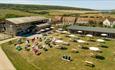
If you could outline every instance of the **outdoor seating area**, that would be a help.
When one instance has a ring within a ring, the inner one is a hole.
[[[104,37],[104,38],[115,38],[115,29],[112,28],[101,28],[101,27],[86,27],[86,26],[78,26],[78,25],[72,25],[67,28],[70,31],[70,33],[74,33],[74,34],[77,33],[77,34],[82,34],[82,35],[88,34],[87,36],[89,36],[92,37],[94,35],[94,36],[100,36],[100,37]],[[89,35],[90,34],[90,35]]]
[[[91,68],[93,67],[94,68],[98,67],[99,62],[103,61],[107,61],[108,56],[105,55],[103,55],[107,53],[105,51],[109,49],[114,46],[108,45],[107,44],[114,41],[114,39],[105,40],[105,38],[101,37],[96,37],[90,34],[87,34],[82,36],[81,32],[77,34],[71,34],[67,31],[64,31],[63,29],[60,29],[53,31],[52,29],[51,33],[45,33],[39,34],[34,37],[28,38],[21,38],[15,41],[13,44],[15,47],[16,48],[12,48],[15,52],[16,53],[20,53],[20,56],[25,56],[25,58],[32,58],[33,61],[36,60],[38,63],[42,61],[42,59],[46,60],[50,60],[51,63],[56,62],[54,61],[58,62],[55,64],[60,65],[60,61],[62,63],[63,61],[63,65],[65,65],[64,62],[69,62],[68,64],[76,63],[72,66],[76,66],[76,64],[81,64],[81,67],[84,66]],[[37,57],[38,59],[37,61],[36,59]],[[45,62],[43,61],[43,63],[47,63]],[[88,62],[87,60],[88,58]],[[51,62],[52,60],[53,62]],[[79,67],[78,65],[77,67]],[[106,48],[107,47],[109,48]],[[19,52],[16,52],[17,51]]]

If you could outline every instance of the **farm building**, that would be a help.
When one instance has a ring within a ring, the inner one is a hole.
[[[50,27],[51,25],[51,20],[47,18],[43,17],[33,16],[29,17],[25,17],[13,18],[9,18],[5,20],[5,25],[4,23],[5,29],[5,33],[13,35],[22,35],[28,33],[34,33],[38,30],[42,29],[43,28]],[[39,25],[39,29],[38,27]]]
[[[53,18],[52,19],[53,22],[56,22],[56,25],[58,21],[58,23],[71,24],[81,24],[85,25],[83,24],[87,25],[91,23],[91,24],[95,23],[97,25],[104,25],[102,23],[105,18],[104,16],[100,15],[82,15],[78,16],[74,17],[76,16],[56,16]]]
[[[103,26],[108,27],[113,27],[115,24],[115,18],[106,18],[103,22]]]
[[[3,32],[5,30],[4,25],[5,22],[4,21],[0,21],[0,32]]]
[[[91,34],[95,36],[101,36],[101,34],[107,34],[107,38],[108,37],[112,38],[111,37],[115,38],[115,29],[108,28],[94,27],[89,27],[83,26],[71,25],[73,26],[69,26],[68,29],[71,33],[77,33],[78,31],[82,31],[82,34]]]
[[[78,24],[88,24],[89,22],[90,21],[86,18],[78,18],[76,22]]]
[[[62,22],[63,16],[54,16],[52,19],[53,24],[54,23],[57,23]]]

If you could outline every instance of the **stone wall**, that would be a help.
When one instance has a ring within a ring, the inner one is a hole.
[[[10,21],[6,21],[5,26],[6,31],[5,32],[6,34],[15,35],[19,32],[25,32],[27,28],[28,28],[32,25],[29,23],[25,24],[27,23],[23,24],[17,24],[19,25],[9,22]]]

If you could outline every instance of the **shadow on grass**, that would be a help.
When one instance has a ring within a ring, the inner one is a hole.
[[[108,46],[104,45],[100,46],[103,48],[108,48]]]
[[[95,57],[96,59],[105,60],[105,57],[104,57],[100,55],[96,55]]]

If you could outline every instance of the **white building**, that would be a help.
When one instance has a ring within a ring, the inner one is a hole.
[[[115,19],[111,18],[112,19],[105,19],[103,22],[103,26],[109,27],[113,27],[115,24]]]

